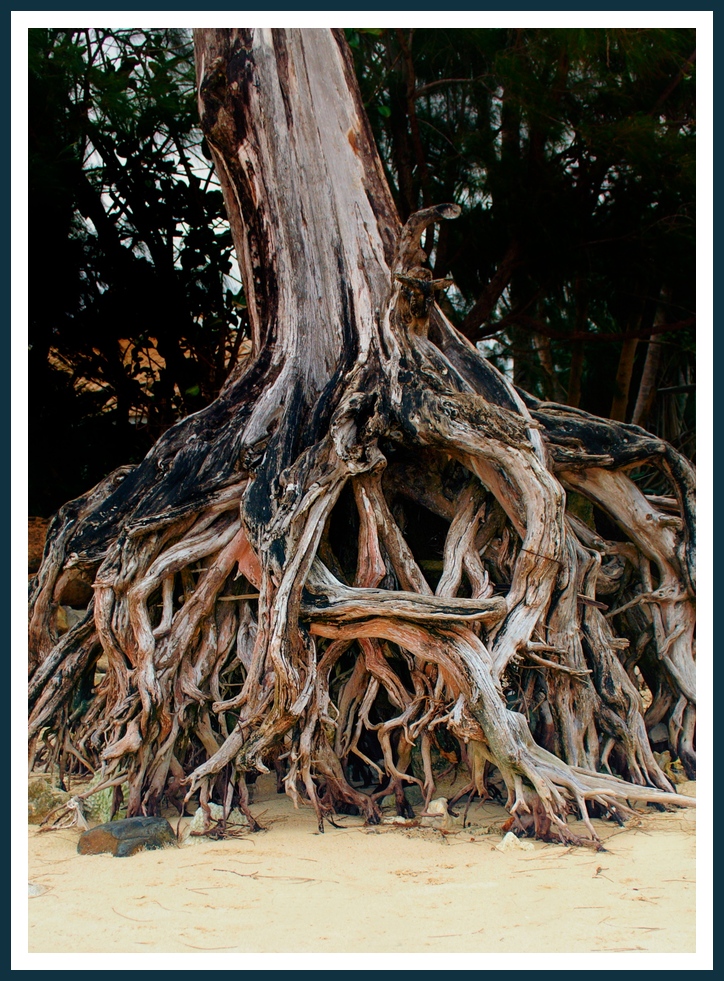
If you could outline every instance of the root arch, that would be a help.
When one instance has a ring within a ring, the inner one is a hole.
[[[690,466],[668,446],[636,427],[602,420],[519,393],[443,318],[419,242],[425,227],[456,216],[456,206],[444,205],[414,215],[396,238],[359,232],[359,248],[342,250],[355,268],[334,280],[341,294],[325,299],[325,309],[353,339],[337,360],[338,334],[302,345],[298,318],[311,315],[307,296],[297,310],[293,290],[256,292],[255,357],[227,383],[217,402],[169,430],[139,467],[124,469],[60,511],[51,528],[43,565],[30,591],[30,764],[59,768],[61,778],[84,760],[106,780],[129,782],[128,815],[154,813],[163,797],[178,802],[195,794],[249,811],[246,777],[285,757],[287,793],[313,806],[320,828],[340,807],[352,807],[377,822],[381,795],[393,792],[401,814],[409,811],[404,787],[417,783],[427,806],[436,789],[430,750],[437,733],[448,732],[471,771],[470,791],[486,793],[486,774],[496,767],[507,787],[507,805],[519,827],[571,841],[565,817],[577,810],[595,839],[589,808],[621,815],[636,800],[693,803],[676,794],[653,754],[648,731],[664,723],[670,747],[693,777],[695,708],[693,475]],[[70,569],[93,585],[93,598],[80,622],[62,635],[57,616]],[[217,111],[226,95],[201,83],[207,131],[220,166],[231,117]],[[640,465],[655,465],[671,484],[666,505],[640,491],[629,474]],[[423,555],[411,509],[433,514],[445,533],[434,557]],[[247,143],[221,181],[246,190],[258,179]],[[253,254],[269,229],[250,225],[239,249],[253,279]],[[366,794],[349,775],[353,757],[375,772],[379,785]],[[617,537],[604,537],[580,511],[581,500],[605,514]],[[311,245],[292,222],[283,231],[309,257]],[[414,746],[422,757],[422,776],[410,771]],[[279,57],[278,47],[261,45],[257,57]],[[257,201],[272,193],[266,184],[252,187]]]

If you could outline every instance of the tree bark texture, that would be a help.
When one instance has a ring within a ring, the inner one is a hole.
[[[400,227],[359,96],[346,43],[338,30],[196,30],[199,112],[222,186],[246,288],[253,332],[253,353],[233,371],[217,401],[168,430],[141,464],[117,472],[56,515],[30,599],[30,765],[101,770],[104,783],[129,782],[128,815],[156,813],[162,800],[217,799],[228,812],[237,801],[249,813],[246,780],[284,756],[286,792],[313,807],[320,827],[340,809],[356,809],[376,823],[381,796],[394,792],[400,813],[409,813],[404,788],[419,783],[428,804],[435,791],[433,746],[454,745],[454,757],[470,766],[469,794],[487,795],[486,774],[498,768],[517,830],[577,842],[565,820],[571,811],[583,817],[595,842],[591,815],[625,815],[631,801],[693,802],[676,794],[653,754],[648,730],[663,722],[669,748],[694,774],[694,480],[691,468],[671,447],[636,427],[597,419],[572,407],[538,401],[517,390],[447,321],[434,299],[448,282],[433,280],[419,242],[427,227],[458,215],[455,204],[427,208]],[[61,634],[58,613],[68,581],[81,575],[93,586],[93,597],[82,620]],[[628,474],[641,466],[655,466],[671,480],[666,508],[646,499]],[[588,501],[605,519],[605,537],[568,507],[568,498]],[[365,793],[350,776],[354,759],[373,767],[377,786]],[[430,555],[428,531],[442,528],[439,558]],[[413,749],[421,753],[423,777],[411,769]]]

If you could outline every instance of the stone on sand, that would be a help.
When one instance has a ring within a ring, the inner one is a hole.
[[[177,844],[173,830],[165,818],[155,817],[134,817],[99,825],[81,834],[77,848],[78,854],[96,854],[109,853],[117,857],[128,857],[142,850],[151,850]]]
[[[191,843],[200,840],[206,840],[204,833],[207,829],[203,807],[198,807],[193,816],[191,821],[181,833],[181,844]],[[236,808],[230,812],[226,822],[227,828],[239,828],[248,825],[246,817]],[[208,806],[212,826],[223,819],[223,806],[210,802]]]
[[[504,853],[514,851],[526,851],[533,850],[534,846],[532,842],[519,839],[513,832],[507,832],[500,843],[495,846],[495,849]]]

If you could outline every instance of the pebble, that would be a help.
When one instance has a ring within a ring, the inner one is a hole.
[[[504,853],[518,850],[523,851],[529,851],[535,849],[532,842],[519,839],[513,832],[507,832],[500,843],[494,846],[497,851]]]

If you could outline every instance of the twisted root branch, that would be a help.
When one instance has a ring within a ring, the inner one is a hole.
[[[327,415],[276,401],[300,383],[289,366],[260,386],[263,358],[225,388],[219,403],[176,426],[138,468],[119,472],[58,514],[31,598],[31,754],[37,765],[98,768],[107,786],[127,775],[129,814],[155,812],[163,799],[218,798],[227,813],[237,801],[253,826],[245,777],[287,759],[284,787],[296,802],[312,805],[320,828],[341,808],[355,808],[372,824],[380,819],[379,800],[392,791],[400,813],[410,815],[404,788],[419,785],[427,807],[435,791],[434,733],[449,731],[472,776],[458,796],[487,795],[486,778],[496,768],[507,786],[509,810],[518,829],[572,841],[565,817],[576,808],[595,842],[589,802],[620,818],[632,801],[693,803],[673,791],[651,752],[646,726],[665,720],[673,751],[693,775],[695,710],[693,634],[693,483],[685,462],[644,432],[517,394],[442,318],[416,251],[420,227],[453,213],[428,210],[402,235],[387,310],[362,359],[336,380]],[[65,572],[84,569],[95,593],[81,622],[61,635],[56,616]],[[680,514],[660,510],[637,489],[624,470],[653,460],[671,480]],[[221,487],[191,490],[174,468],[194,466],[205,475],[220,452],[230,453]],[[620,540],[607,541],[575,513],[569,497],[591,502],[622,530]],[[355,757],[377,784],[368,794],[352,785]],[[238,436],[230,439],[234,403],[239,406]],[[216,443],[208,425],[217,416],[224,420]],[[423,773],[409,772],[418,748]],[[641,689],[653,702],[646,718]],[[301,438],[300,413],[309,429]]]

